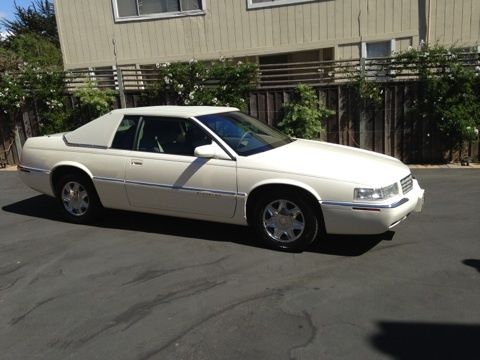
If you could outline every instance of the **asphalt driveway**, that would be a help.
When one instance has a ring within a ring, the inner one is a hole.
[[[63,222],[57,213],[55,201],[26,188],[13,172],[0,171],[0,359],[139,359],[394,359],[431,358],[480,359],[480,170],[439,170],[415,170],[415,174],[426,191],[426,203],[423,213],[412,216],[392,233],[376,237],[330,237],[308,251],[300,254],[288,254],[261,248],[247,228],[155,216],[111,211],[97,226],[80,226]]]

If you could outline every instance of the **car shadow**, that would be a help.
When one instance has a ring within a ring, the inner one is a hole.
[[[266,248],[256,237],[253,231],[249,227],[203,221],[140,213],[107,209],[101,218],[92,225],[98,227],[134,231],[200,239],[214,241],[227,241],[239,244],[261,248]],[[381,241],[393,239],[394,232],[388,232],[380,235],[368,236],[338,235],[328,235],[313,244],[307,251],[324,254],[350,257],[362,255],[378,245]],[[10,213],[62,222],[67,222],[58,210],[56,200],[46,195],[39,195],[2,207],[3,210]]]
[[[377,324],[378,328],[378,332],[369,338],[373,346],[391,359],[403,360],[412,359],[480,359],[480,348],[477,343],[480,338],[480,327],[478,324],[434,323],[407,322],[382,321]]]
[[[463,264],[471,267],[475,269],[480,273],[480,260],[476,259],[466,259],[462,261]]]

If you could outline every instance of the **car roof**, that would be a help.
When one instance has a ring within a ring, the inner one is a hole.
[[[232,107],[225,107],[203,106],[151,106],[149,107],[145,107],[129,108],[113,110],[112,113],[119,113],[125,115],[147,115],[164,116],[187,117],[192,117],[210,114],[227,112],[234,111],[239,111],[239,109]]]
[[[111,142],[116,131],[124,115],[155,116],[178,117],[186,118],[204,115],[228,112],[233,111],[238,111],[238,108],[228,107],[194,106],[154,106],[150,107],[145,107],[118,109],[113,111],[94,120],[64,135],[64,139],[68,145],[76,145],[107,148]]]

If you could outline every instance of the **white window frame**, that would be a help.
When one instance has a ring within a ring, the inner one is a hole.
[[[247,8],[249,9],[253,9],[271,7],[281,6],[295,4],[305,3],[317,1],[318,0],[275,0],[270,2],[258,3],[253,3],[253,0],[247,0]]]
[[[384,39],[386,40],[381,40],[369,41],[365,42],[365,41],[361,43],[361,58],[367,59],[367,44],[379,43],[383,43],[390,42],[390,57],[396,50],[396,39]]]
[[[170,12],[149,14],[147,15],[142,15],[119,17],[118,5],[117,0],[112,0],[113,6],[114,16],[115,22],[122,22],[137,21],[146,20],[161,19],[191,16],[206,15],[206,0],[201,0],[201,4],[202,10],[193,10]],[[137,5],[138,8],[138,2]]]

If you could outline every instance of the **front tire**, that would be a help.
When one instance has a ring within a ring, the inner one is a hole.
[[[57,198],[63,216],[69,221],[74,223],[83,224],[91,223],[97,216],[102,208],[96,192],[91,181],[87,176],[80,174],[67,174],[61,178],[57,185]]]
[[[317,235],[319,226],[319,220],[310,201],[304,195],[293,192],[280,192],[266,195],[260,198],[256,204],[253,213],[253,219],[252,224],[259,237],[263,239],[269,247],[279,250],[292,251],[301,251],[306,249],[315,239]]]

